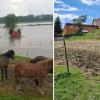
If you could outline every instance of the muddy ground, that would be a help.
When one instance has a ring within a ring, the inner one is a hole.
[[[66,41],[66,44],[68,56],[69,66],[75,66],[80,68],[84,70],[88,78],[89,77],[97,75],[100,75],[100,42],[98,41]],[[64,54],[64,50],[63,41],[55,41],[55,65],[65,65],[66,63]]]

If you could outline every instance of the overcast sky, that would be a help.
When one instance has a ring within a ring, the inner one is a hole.
[[[31,14],[35,15],[46,14],[52,14],[53,12],[53,0],[0,0],[0,17],[2,17],[10,13],[16,13],[14,14],[18,16],[19,15],[26,15]]]

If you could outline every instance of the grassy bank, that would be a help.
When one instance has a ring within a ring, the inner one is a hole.
[[[83,35],[81,36],[72,36],[66,39],[71,41],[75,41],[78,40],[76,41],[83,40],[100,40],[100,29],[98,30],[94,30],[91,32],[87,33],[83,33]]]
[[[87,80],[85,75],[83,71],[77,68],[73,67],[71,67],[71,75],[66,74],[66,68],[63,66],[55,66],[55,75],[57,75],[61,74],[61,75],[61,77],[57,78],[55,82],[55,100],[99,100],[100,98],[100,79],[99,81],[100,77],[99,76],[95,77],[94,76],[91,80]],[[60,73],[64,73],[62,74]]]

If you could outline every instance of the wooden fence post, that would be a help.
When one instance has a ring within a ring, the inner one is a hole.
[[[65,37],[63,36],[64,49],[65,51],[65,56],[67,68],[68,74],[69,72],[69,68],[68,57],[66,48]]]

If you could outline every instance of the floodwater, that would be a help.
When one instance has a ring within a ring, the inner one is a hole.
[[[49,24],[51,25],[36,25],[36,23],[31,24],[29,23],[21,23],[17,25],[21,28],[21,38],[19,39],[10,38],[10,36],[7,31],[6,28],[1,27],[4,25],[0,24],[0,53],[2,53],[8,50],[9,49],[13,49],[15,50],[17,55],[18,55],[29,57],[33,57],[31,58],[38,56],[42,55],[40,56],[52,57],[53,55],[53,25]]]

